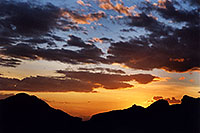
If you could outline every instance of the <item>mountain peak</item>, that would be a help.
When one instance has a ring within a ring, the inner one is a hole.
[[[25,93],[19,93],[15,95],[7,98],[3,100],[5,101],[4,102],[10,105],[18,106],[22,107],[20,106],[30,106],[35,107],[35,106],[43,108],[47,108],[50,106],[47,103],[40,99],[35,96],[30,95]]]
[[[159,110],[164,110],[169,107],[169,105],[168,101],[161,99],[151,104],[148,108],[148,109]]]
[[[182,101],[182,104],[191,104],[191,103],[195,104],[199,104],[200,102],[200,98],[194,98],[190,96],[186,95],[184,95],[181,101]]]

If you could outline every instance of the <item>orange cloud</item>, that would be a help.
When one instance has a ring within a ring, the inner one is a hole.
[[[135,5],[130,7],[128,7],[124,6],[124,4],[121,0],[121,3],[116,3],[116,5],[115,5],[109,0],[99,0],[100,4],[99,3],[99,7],[105,10],[113,10],[119,13],[124,14],[127,16],[132,16],[132,12],[135,8],[136,6]]]
[[[102,42],[104,41],[99,38],[94,37],[93,39],[92,37],[92,40],[89,41],[95,42],[104,43]]]
[[[77,3],[83,6],[91,6],[91,4],[85,4],[82,0],[78,0]]]
[[[161,96],[154,96],[153,99],[154,100],[158,101],[159,100],[163,99],[167,101],[169,102],[167,103],[173,104],[177,104],[182,102],[180,100],[175,98],[176,97],[168,98],[164,98]]]
[[[128,69],[129,67],[127,65],[118,63],[112,63],[111,65],[117,66],[121,66],[120,67]]]
[[[183,58],[173,58],[175,59],[172,58],[168,59],[172,62],[184,62],[185,59]]]
[[[86,15],[84,14],[79,14],[75,12],[71,11],[68,11],[66,10],[62,12],[62,17],[67,18],[69,18],[74,22],[78,24],[89,24],[94,21],[97,21],[102,18],[106,16],[104,12],[100,11],[96,13],[91,13]]]
[[[168,1],[166,0],[158,0],[158,7],[165,9],[166,9],[166,5],[164,4]]]
[[[163,97],[161,96],[154,96],[153,99],[157,101],[161,99],[163,99]]]
[[[191,79],[188,81],[193,82],[194,82],[194,79]]]
[[[180,77],[179,80],[184,80],[186,78],[184,77]]]
[[[177,104],[182,102],[180,100],[175,98],[176,97],[172,97],[172,99],[168,98],[163,99],[169,102],[167,103],[173,104]]]

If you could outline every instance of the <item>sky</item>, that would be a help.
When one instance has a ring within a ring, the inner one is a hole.
[[[176,104],[181,102],[181,98],[185,95],[189,95],[195,97],[199,97],[200,93],[200,56],[199,52],[200,48],[200,30],[199,16],[200,4],[198,0],[0,0],[0,99],[22,92],[37,96],[53,107],[62,110],[71,115],[81,117],[86,120],[91,116],[97,113],[130,107],[134,104],[140,105],[146,107],[156,100],[163,99],[167,100],[171,104]]]

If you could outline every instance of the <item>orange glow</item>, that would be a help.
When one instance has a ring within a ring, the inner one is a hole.
[[[172,78],[170,77],[158,77],[160,78],[156,78],[152,81],[167,81]]]
[[[136,5],[129,7],[124,6],[123,2],[121,0],[121,3],[116,3],[116,5],[112,5],[114,4],[109,0],[99,0],[100,4],[99,7],[105,10],[113,10],[120,13],[125,14],[127,16],[132,16],[132,11],[135,9]]]
[[[65,18],[65,17],[69,18],[74,22],[78,24],[89,24],[94,21],[98,21],[100,19],[105,16],[105,13],[101,11],[98,12],[93,14],[91,13],[86,15],[84,14],[76,14],[75,12],[63,11],[61,15],[61,16]]]
[[[128,70],[129,67],[123,64],[117,63],[112,63],[112,65],[114,65],[119,66],[123,68],[127,68]]]
[[[158,0],[158,7],[165,9],[166,9],[165,2],[166,4],[166,0]]]
[[[89,41],[96,42],[103,43],[103,40],[102,40],[98,38],[95,37],[91,40]]]
[[[172,62],[184,62],[185,59],[183,58],[176,58],[174,59],[172,58],[168,59]]]
[[[83,6],[92,6],[89,4],[85,4],[82,0],[78,0],[77,3]]]
[[[194,82],[194,79],[191,79],[188,81],[193,82]]]
[[[147,16],[154,18],[152,19],[158,20],[158,17],[156,17],[151,14],[150,14]]]
[[[186,78],[184,77],[180,77],[179,80],[184,80]]]

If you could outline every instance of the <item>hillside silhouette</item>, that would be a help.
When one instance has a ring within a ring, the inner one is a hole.
[[[42,132],[53,132],[58,131],[73,130],[78,128],[76,127],[80,127],[81,122],[81,118],[73,117],[64,112],[60,110],[54,109],[51,107],[46,103],[40,99],[35,96],[31,96],[27,94],[23,93],[20,93],[2,100],[0,100],[0,132],[11,132],[17,131],[21,132],[25,132],[29,133],[30,131],[35,132],[41,131]]]
[[[127,109],[121,110],[116,110],[104,113],[96,114],[89,120],[85,122],[81,121],[81,118],[71,116],[64,112],[60,110],[54,109],[46,103],[40,99],[34,96],[29,95],[24,93],[20,93],[2,100],[0,100],[0,132],[4,133],[17,132],[35,132],[44,133],[48,132],[57,133],[200,133],[200,98],[193,98],[185,95],[181,100],[181,104],[171,105],[165,100],[159,100],[150,105],[149,107],[145,108],[135,105]]]

